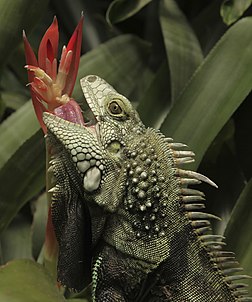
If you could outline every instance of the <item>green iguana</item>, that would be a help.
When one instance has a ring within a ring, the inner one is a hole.
[[[221,250],[224,244],[222,236],[211,234],[210,219],[219,217],[204,212],[204,193],[188,187],[203,181],[216,186],[211,180],[201,174],[183,169],[183,165],[193,161],[194,152],[186,150],[186,145],[174,142],[155,129],[145,127],[129,101],[98,76],[91,75],[80,80],[85,98],[93,114],[90,124],[85,127],[62,119],[49,113],[44,113],[44,121],[48,130],[47,139],[52,149],[52,157],[49,170],[53,172],[56,182],[52,190],[52,218],[59,246],[58,279],[63,285],[78,291],[84,287],[84,279],[88,278],[92,261],[93,302],[126,301],[217,302],[239,302],[252,301],[245,288],[246,284],[236,281],[249,276],[232,273],[240,271],[233,253]]]

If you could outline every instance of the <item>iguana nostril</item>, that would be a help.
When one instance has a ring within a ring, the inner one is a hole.
[[[93,75],[92,76],[88,76],[87,79],[87,81],[91,82],[95,82],[97,79],[97,77]]]

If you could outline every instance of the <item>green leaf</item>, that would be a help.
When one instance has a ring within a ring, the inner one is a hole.
[[[22,94],[24,99],[24,96],[26,96],[26,102],[29,98],[29,94],[30,94],[29,90],[26,86],[27,82],[27,71],[24,67],[25,63],[25,56],[23,47],[23,43],[22,45],[23,59],[22,61],[20,57],[18,61],[17,61],[15,65],[21,64],[18,67],[23,70],[24,70],[25,74],[25,79],[24,83],[21,83],[18,77],[17,78],[16,69],[15,72],[11,66],[10,68],[10,64],[4,68],[2,69],[1,73],[0,84],[3,89],[3,92],[9,91],[9,92]],[[14,65],[14,61],[11,56],[12,63],[11,61],[11,63],[12,67]],[[13,55],[14,57],[17,51],[17,50],[16,50]],[[18,50],[20,50],[20,46],[19,45]],[[17,60],[17,56],[16,55],[15,60]]]
[[[225,231],[226,240],[228,248],[235,252],[239,261],[241,265],[244,269],[246,274],[252,275],[252,244],[251,240],[252,218],[252,209],[251,205],[252,195],[252,178],[246,185],[239,198],[231,214],[231,216]],[[249,290],[252,291],[252,285],[250,281],[249,286]]]
[[[28,258],[32,259],[32,255],[31,232],[31,225],[28,219],[22,215],[18,214],[7,229],[1,235],[2,257],[3,264],[11,260],[18,258]]]
[[[109,6],[106,14],[106,18],[107,22],[111,25],[122,21],[127,19],[132,16],[138,12],[152,0],[114,0]]]
[[[0,183],[5,185],[0,185],[0,232],[5,229],[21,207],[44,187],[45,181],[44,171],[45,167],[45,154],[44,139],[40,130],[26,141],[10,159],[0,171]]]
[[[244,18],[238,22],[226,32],[198,69],[167,117],[161,127],[161,129],[165,134],[189,145],[197,154],[195,167],[199,164],[203,156],[210,144],[234,112],[242,102],[251,90],[252,82],[252,53],[250,50],[252,46],[252,18]]]
[[[7,62],[8,58],[21,41],[22,39],[22,29],[28,30],[32,29],[39,19],[44,13],[48,3],[48,0],[43,1],[37,0],[32,1],[28,0],[16,0],[10,1],[0,0],[0,18],[1,22],[0,27],[0,68]]]
[[[252,3],[252,1],[250,0],[224,0],[221,6],[220,13],[222,17],[224,22],[228,25],[230,25],[239,19],[243,14],[249,7]]]
[[[1,96],[0,97],[0,120],[1,120],[4,114],[6,107],[6,105]]]
[[[116,88],[121,93],[127,96],[131,94],[135,87],[138,83],[136,79],[138,75],[143,73],[149,68],[146,66],[149,57],[150,47],[148,43],[132,35],[122,35],[112,39],[86,54],[81,57],[80,65],[76,83],[74,90],[73,95],[76,100],[79,100],[83,98],[83,94],[79,83],[80,79],[89,74],[95,74],[103,78]]]
[[[17,110],[22,107],[27,100],[27,98],[25,95],[11,91],[9,91],[6,90],[1,94],[1,98],[8,109],[9,108],[15,110]]]
[[[32,203],[33,214],[32,231],[32,246],[33,256],[37,259],[44,243],[45,237],[45,233],[47,221],[48,211],[48,206],[47,197],[46,193],[41,194],[38,199]]]
[[[25,103],[21,108],[14,113],[8,118],[0,125],[0,141],[2,142],[0,145],[0,170],[3,166],[20,147],[23,143],[37,132],[39,128],[39,124],[36,118],[32,104],[30,100],[29,102]]]
[[[30,260],[15,260],[0,268],[0,301],[17,302],[62,302],[66,301],[57,288],[50,276],[42,266]]]
[[[171,0],[162,0],[160,3],[160,8],[159,10],[161,26],[170,70],[171,86],[171,91],[172,103],[176,100],[185,86],[190,77],[202,61],[203,57],[199,42],[181,10],[179,8],[175,1]]]
[[[157,72],[152,82],[145,93],[142,94],[142,98],[137,108],[137,110],[142,120],[145,125],[150,127],[159,128],[167,114],[171,104],[169,101],[170,97],[170,92],[169,87],[167,84],[169,81],[169,72],[166,60],[161,66]]]
[[[10,70],[15,76],[17,84],[22,87],[22,90],[26,90],[27,93],[29,91],[26,86],[28,82],[27,69],[24,68],[25,64],[26,66],[26,61],[24,48],[23,41],[22,41],[15,50],[10,57],[7,65],[10,69]],[[42,38],[44,31],[41,35],[40,38]],[[32,35],[29,35],[29,41],[31,36]],[[12,87],[10,86],[5,86],[8,87]],[[32,45],[34,45],[33,42]]]
[[[205,57],[212,48],[221,37],[227,29],[227,26],[223,22],[219,12],[220,8],[220,0],[214,0],[208,2],[195,18],[193,18],[191,25],[193,28],[200,43],[204,55]]]
[[[252,256],[252,244],[250,239],[246,247],[247,248],[245,253],[241,259],[240,261],[241,267],[244,267],[245,273],[249,275],[250,277],[252,274],[252,260],[251,262]],[[252,286],[251,281],[248,283],[249,287],[247,288],[249,292],[250,294],[252,290]]]
[[[230,249],[235,251],[237,255],[238,259],[242,259],[246,255],[248,251],[248,247],[250,246],[251,242],[251,234],[250,230],[252,229],[252,209],[251,205],[252,193],[252,178],[246,185],[243,190],[233,209],[228,223],[225,231],[226,241]],[[252,255],[252,246],[251,244],[250,255]],[[252,272],[252,260],[250,266]]]
[[[214,231],[219,234],[223,234],[233,208],[244,186],[245,180],[243,172],[239,163],[237,160],[237,156],[235,148],[234,138],[235,126],[233,119],[231,117],[218,134],[208,149],[204,156],[204,158],[198,170],[203,174],[208,176],[218,185],[219,189],[216,190],[209,186],[205,185],[203,190],[207,197],[207,211],[221,217],[221,222],[213,221],[215,225]]]

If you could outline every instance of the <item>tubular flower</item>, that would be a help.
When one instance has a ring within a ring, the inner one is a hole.
[[[48,111],[70,121],[84,125],[84,122],[80,108],[76,101],[71,98],[72,93],[76,79],[80,58],[82,36],[83,16],[82,16],[67,46],[63,46],[59,67],[57,63],[58,43],[59,39],[58,24],[56,16],[44,35],[41,41],[38,52],[38,61],[26,37],[25,33],[23,33],[26,61],[27,65],[25,66],[28,71],[28,76],[32,99],[33,104],[37,117],[42,129],[46,134],[46,128],[42,119],[43,112]]]

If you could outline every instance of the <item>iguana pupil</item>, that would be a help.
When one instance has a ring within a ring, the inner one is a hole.
[[[122,112],[122,110],[118,103],[116,101],[112,101],[109,105],[109,109],[112,114],[121,114]]]

